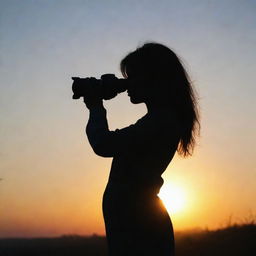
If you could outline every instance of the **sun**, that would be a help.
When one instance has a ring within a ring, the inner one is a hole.
[[[167,210],[170,214],[174,214],[179,213],[186,208],[186,198],[185,191],[182,187],[174,185],[175,184],[165,184],[161,189],[158,195],[162,200]]]

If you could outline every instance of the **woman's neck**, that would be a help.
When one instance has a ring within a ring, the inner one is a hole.
[[[149,114],[157,112],[166,110],[170,111],[172,109],[170,103],[164,102],[156,102],[150,101],[152,102],[145,102],[147,109],[147,110]]]

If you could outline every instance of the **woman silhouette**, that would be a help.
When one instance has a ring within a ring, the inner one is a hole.
[[[188,76],[179,59],[174,52],[164,45],[156,43],[147,43],[129,54],[122,60],[120,65],[123,76],[129,80],[129,86],[127,91],[131,102],[135,104],[146,103],[148,113],[134,124],[126,128],[109,131],[106,116],[106,111],[100,99],[96,98],[83,99],[90,111],[89,119],[86,130],[89,141],[95,153],[104,157],[113,157],[109,179],[103,197],[103,211],[107,238],[110,256],[130,256],[139,255],[170,256],[174,255],[174,235],[171,220],[161,200],[157,195],[163,183],[161,176],[177,151],[180,155],[185,157],[192,154],[195,143],[195,138],[200,129],[197,100]]]

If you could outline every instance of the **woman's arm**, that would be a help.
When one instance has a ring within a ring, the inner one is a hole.
[[[142,137],[139,131],[139,120],[135,125],[131,125],[125,128],[121,129],[117,129],[114,131],[110,131],[108,125],[106,115],[106,111],[102,104],[89,109],[90,110],[89,119],[86,128],[86,133],[90,144],[95,153],[100,156],[105,157],[112,157],[117,154],[118,154],[127,150],[131,150],[137,146],[138,140],[138,136]]]
[[[116,155],[127,152],[134,153],[138,152],[138,151],[152,146],[157,147],[156,142],[160,139],[169,137],[173,127],[168,124],[166,124],[156,118],[147,118],[145,116],[137,121],[136,123],[124,128],[111,131],[109,129],[106,115],[106,111],[101,101],[95,104],[87,105],[90,111],[89,118],[86,128],[86,133],[90,144],[95,153],[100,156],[105,157],[113,157]]]
[[[92,148],[96,154],[105,157],[112,157],[106,149],[107,148],[104,142],[106,139],[107,135],[109,132],[108,123],[106,117],[106,111],[102,104],[101,105],[95,106],[89,109],[90,110],[89,119],[86,128],[86,133],[90,144]]]
[[[142,122],[143,118],[138,120],[136,123],[129,126],[125,128],[119,129],[114,130],[116,131],[110,131],[108,125],[106,114],[106,111],[101,100],[91,97],[89,98],[84,100],[85,103],[90,112],[88,122],[86,128],[86,133],[90,144],[92,148],[96,154],[105,157],[112,157],[125,151],[135,150],[141,145],[145,145],[145,140],[147,140],[151,137],[150,130],[152,130],[153,126],[144,122]]]

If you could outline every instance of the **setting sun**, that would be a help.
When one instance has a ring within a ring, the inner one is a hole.
[[[185,192],[181,187],[171,184],[166,184],[161,190],[159,194],[159,196],[162,200],[165,206],[169,213],[174,214],[181,212],[185,207],[186,209],[186,197]]]

